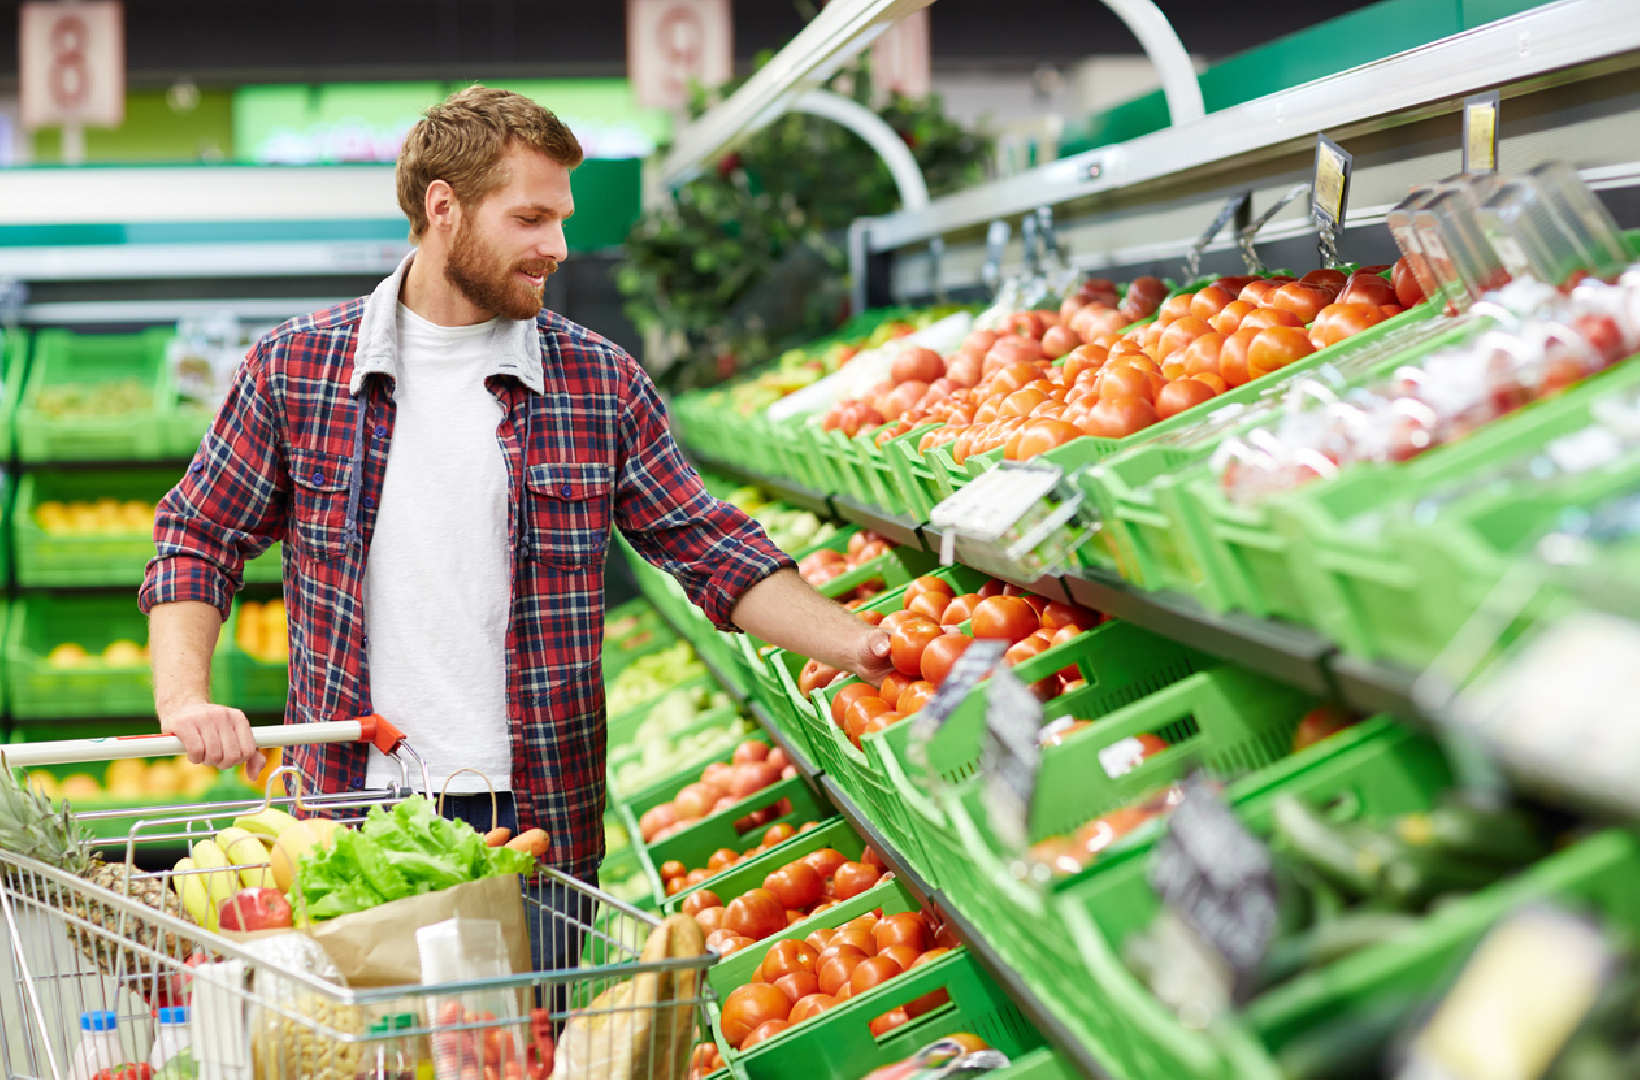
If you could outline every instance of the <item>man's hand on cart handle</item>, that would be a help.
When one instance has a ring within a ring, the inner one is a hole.
[[[255,776],[260,772],[266,760],[265,754],[256,747],[251,727],[244,713],[240,710],[207,702],[196,702],[176,708],[160,718],[161,732],[180,738],[190,762],[225,769],[246,763],[248,775]]]

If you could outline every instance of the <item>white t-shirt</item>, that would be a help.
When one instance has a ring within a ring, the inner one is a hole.
[[[398,305],[399,362],[395,388],[396,418],[364,579],[366,646],[373,708],[400,728],[427,763],[435,793],[456,769],[480,769],[499,791],[511,790],[511,748],[507,715],[505,645],[512,586],[508,534],[508,471],[496,431],[505,411],[484,384],[498,362],[491,336],[495,322],[450,328],[431,323]],[[372,789],[400,782],[399,766],[371,748],[365,782]],[[450,793],[487,791],[479,777],[463,772],[449,784]],[[422,777],[412,774],[408,783],[420,790]]]

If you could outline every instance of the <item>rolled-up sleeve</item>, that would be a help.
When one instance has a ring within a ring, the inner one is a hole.
[[[746,591],[782,568],[795,568],[794,562],[770,541],[760,526],[739,509],[710,495],[670,434],[663,403],[646,373],[629,357],[623,357],[630,388],[623,417],[615,503],[616,523],[634,549],[649,562],[675,576],[695,605],[720,629],[735,630],[731,614]]]
[[[155,523],[156,556],[148,564],[138,603],[145,614],[159,604],[182,601],[210,602],[227,618],[234,594],[242,587],[244,562],[264,552],[284,535],[288,482],[277,430],[266,393],[266,341],[258,344],[240,367],[227,398],[181,480],[159,503]]]

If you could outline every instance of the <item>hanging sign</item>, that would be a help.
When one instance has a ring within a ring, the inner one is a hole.
[[[1465,98],[1463,104],[1464,131],[1463,142],[1463,172],[1467,174],[1490,174],[1498,170],[1498,118],[1500,99],[1499,92],[1494,90]]]
[[[19,82],[21,123],[29,129],[55,125],[117,127],[123,123],[125,96],[125,54],[122,4],[116,0],[68,0],[64,2],[28,2],[19,8]]]
[[[1338,241],[1343,231],[1353,162],[1352,156],[1324,135],[1318,133],[1313,181],[1311,187],[1311,216],[1320,231],[1320,250],[1324,264],[1329,267],[1338,264]]]
[[[639,105],[681,110],[688,105],[692,83],[714,88],[728,81],[733,74],[732,17],[730,0],[627,0],[627,72]]]

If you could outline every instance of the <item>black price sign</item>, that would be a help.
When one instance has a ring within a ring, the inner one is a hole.
[[[908,749],[910,756],[926,767],[926,745],[979,683],[1000,663],[1008,646],[1007,642],[995,640],[976,640],[963,653],[952,666],[946,678],[924,707],[913,716]]]
[[[987,691],[987,734],[982,754],[983,792],[993,830],[1016,854],[1028,847],[1030,810],[1041,759],[1039,740],[1043,716],[1040,700],[1007,668],[996,670]]]
[[[1185,274],[1187,282],[1192,281],[1199,276],[1201,256],[1213,239],[1236,217],[1250,215],[1251,200],[1252,194],[1250,190],[1244,190],[1230,197],[1206,229],[1192,245],[1187,255]]]
[[[1343,230],[1353,163],[1352,156],[1324,135],[1318,133],[1314,172],[1311,188],[1311,216],[1320,231],[1320,251],[1327,266],[1338,264],[1338,241]]]
[[[1464,129],[1462,150],[1463,172],[1467,174],[1489,174],[1498,171],[1498,121],[1500,98],[1498,91],[1494,90],[1465,98],[1463,104]]]
[[[1149,870],[1150,881],[1168,907],[1216,952],[1232,975],[1234,1000],[1244,1000],[1278,926],[1277,894],[1269,850],[1242,825],[1209,782],[1197,772],[1182,783],[1184,796],[1169,818],[1167,832],[1158,845]]]

